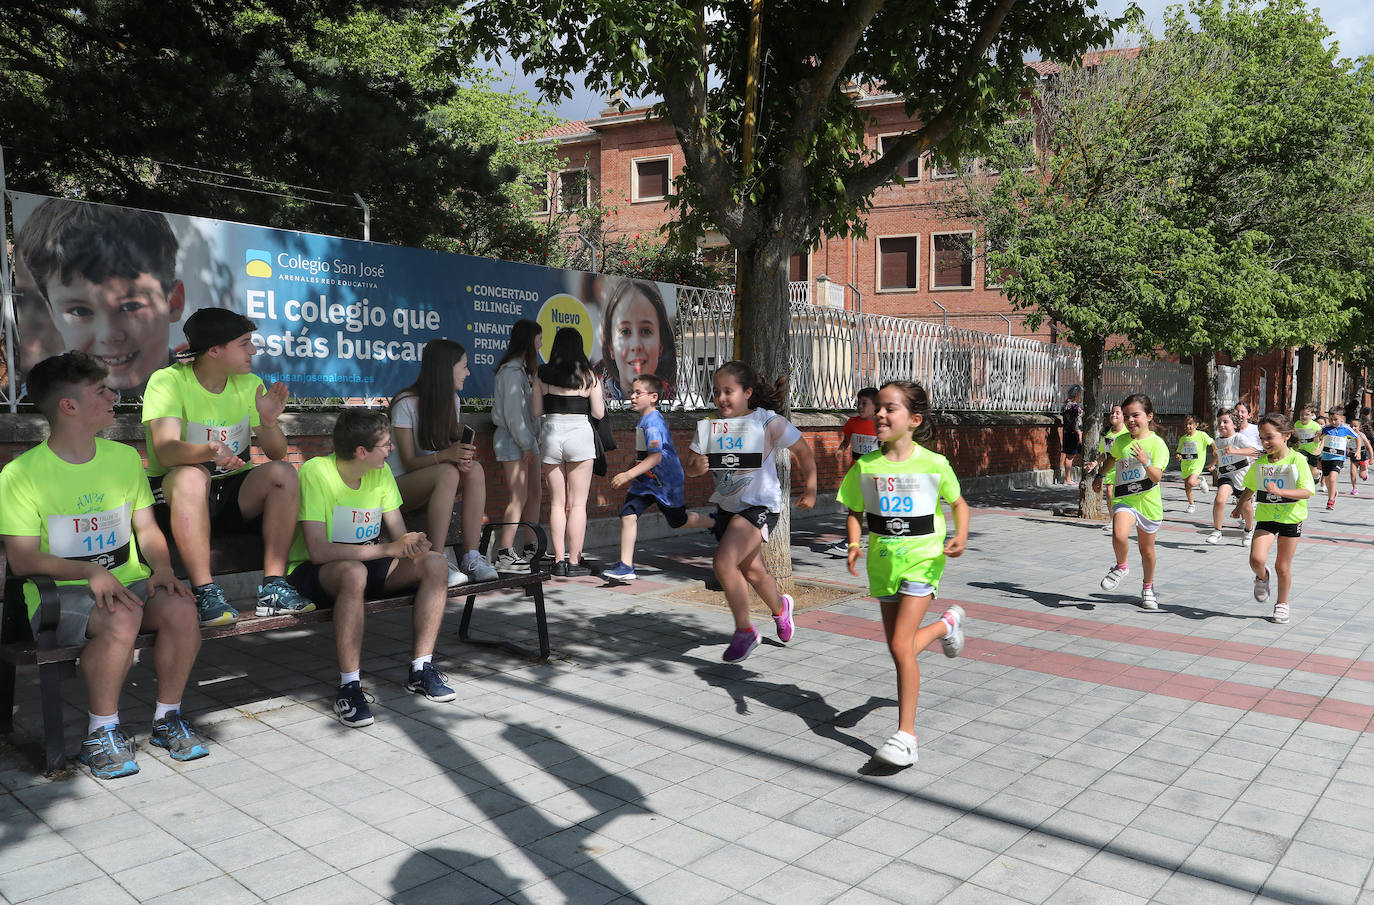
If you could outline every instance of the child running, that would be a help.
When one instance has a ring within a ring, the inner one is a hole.
[[[714,401],[721,418],[700,421],[686,464],[686,474],[696,476],[711,471],[718,487],[710,499],[717,505],[713,532],[719,543],[713,562],[714,571],[723,588],[735,622],[735,633],[723,656],[724,663],[744,661],[761,640],[749,617],[749,587],[753,588],[773,615],[779,641],[788,642],[794,633],[792,597],[778,594],[776,583],[762,561],[761,546],[776,525],[783,501],[774,458],[777,448],[790,448],[798,463],[800,483],[805,487],[796,505],[804,510],[813,508],[818,487],[813,452],[796,427],[773,410],[786,402],[787,378],[781,378],[770,386],[748,364],[734,360],[722,366],[714,375]]]
[[[1271,412],[1260,420],[1258,428],[1265,454],[1246,474],[1243,494],[1237,505],[1237,510],[1252,498],[1256,498],[1256,535],[1250,551],[1249,564],[1255,575],[1254,599],[1262,603],[1268,600],[1270,593],[1270,580],[1267,562],[1269,548],[1277,537],[1277,552],[1274,570],[1278,577],[1278,591],[1271,618],[1272,623],[1284,624],[1289,621],[1289,594],[1292,582],[1292,562],[1308,507],[1307,499],[1313,494],[1315,487],[1305,456],[1287,446],[1292,427],[1285,415]]]
[[[1368,437],[1362,430],[1361,422],[1353,419],[1350,423],[1350,428],[1357,436],[1359,441],[1351,461],[1350,471],[1351,495],[1358,496],[1357,480],[1368,481],[1368,468],[1371,457],[1371,445]]]
[[[1102,589],[1109,591],[1115,588],[1128,572],[1127,554],[1129,533],[1134,522],[1142,566],[1141,607],[1149,611],[1160,611],[1153,581],[1156,561],[1155,536],[1164,515],[1159,484],[1170,453],[1163,439],[1152,431],[1153,405],[1146,394],[1131,394],[1121,404],[1127,432],[1114,442],[1103,463],[1106,470],[1115,469],[1112,510],[1114,564],[1099,583]],[[1094,482],[1094,489],[1099,491],[1103,482],[1100,476]]]
[[[914,720],[921,685],[917,655],[938,638],[947,657],[956,657],[964,646],[963,609],[957,605],[950,606],[939,619],[922,628],[923,619],[936,594],[947,556],[960,557],[966,546],[971,512],[946,457],[923,448],[916,440],[928,440],[931,433],[928,395],[917,382],[889,381],[879,391],[875,425],[882,448],[863,456],[847,473],[836,498],[847,507],[848,569],[857,576],[856,563],[863,553],[859,539],[866,526],[872,537],[867,569],[871,594],[879,599],[887,643],[898,674],[898,731],[875,752],[874,758],[896,766],[909,766],[918,760]],[[941,498],[952,506],[956,535],[946,541],[946,524],[940,503]]]
[[[874,422],[878,391],[877,387],[864,387],[856,395],[856,414],[848,418],[842,428],[840,448],[841,457],[848,451],[851,464],[878,447]],[[839,558],[846,558],[849,554],[846,540],[842,537],[823,551],[829,555]]]
[[[620,560],[603,570],[602,577],[619,581],[635,581],[634,556],[638,518],[651,507],[658,506],[671,528],[709,529],[711,521],[708,516],[685,510],[685,475],[666,422],[657,407],[666,386],[656,374],[642,374],[631,381],[630,403],[641,417],[636,429],[636,466],[612,476],[611,483],[616,489],[630,485],[621,513]]]
[[[1113,405],[1107,413],[1107,430],[1099,440],[1098,449],[1100,459],[1091,464],[1094,469],[1100,469],[1114,442],[1120,437],[1127,434],[1120,405]],[[1103,509],[1109,514],[1103,528],[1104,533],[1112,533],[1111,504],[1111,494],[1115,479],[1115,469],[1102,472],[1103,500]]]
[[[1328,411],[1328,424],[1321,430],[1321,470],[1323,484],[1327,492],[1326,510],[1334,510],[1337,491],[1338,477],[1345,464],[1348,452],[1358,453],[1361,441],[1359,436],[1344,423],[1344,414],[1342,408],[1334,407]]]
[[[1300,419],[1294,425],[1294,433],[1297,443],[1297,449],[1303,456],[1312,470],[1315,483],[1320,474],[1320,466],[1319,441],[1322,425],[1316,418],[1316,405],[1308,402],[1300,410]]]
[[[1251,461],[1261,451],[1245,446],[1246,441],[1237,432],[1236,416],[1231,409],[1223,409],[1218,416],[1218,436],[1213,448],[1216,458],[1214,467],[1217,492],[1213,505],[1213,531],[1204,539],[1207,544],[1215,545],[1221,543],[1226,501],[1243,490],[1243,482]],[[1249,545],[1253,536],[1254,525],[1253,507],[1247,505],[1241,509],[1245,531],[1242,545]]]
[[[1206,433],[1198,429],[1198,420],[1194,415],[1190,414],[1185,417],[1183,434],[1180,438],[1177,449],[1187,502],[1186,512],[1190,514],[1195,512],[1194,489],[1200,486],[1205,490],[1205,483],[1203,477],[1203,468],[1207,458],[1207,448],[1214,445],[1212,438]]]

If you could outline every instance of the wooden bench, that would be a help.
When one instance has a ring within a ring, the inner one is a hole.
[[[66,759],[60,682],[75,674],[82,647],[62,647],[57,644],[58,602],[55,583],[44,577],[21,578],[8,572],[4,548],[0,547],[0,666],[0,734],[12,734],[17,671],[19,665],[37,666],[44,740],[41,753],[35,759],[48,775],[63,768]],[[450,599],[466,596],[457,635],[463,642],[500,647],[527,658],[533,654],[507,641],[471,638],[469,632],[476,596],[485,593],[523,588],[534,603],[540,660],[546,660],[550,653],[543,585],[552,575],[543,565],[548,540],[544,530],[536,524],[520,523],[535,534],[536,556],[527,571],[503,574],[495,581],[471,582],[449,590]],[[262,557],[261,537],[257,535],[229,535],[216,538],[211,548],[211,572],[218,577],[261,571]],[[241,613],[237,624],[202,629],[204,642],[331,621],[334,610],[327,607],[302,615],[256,616],[252,609]],[[382,613],[411,606],[413,595],[405,594],[366,602],[366,613]],[[22,581],[33,580],[40,591],[40,607],[31,622],[23,599]],[[506,523],[489,523],[484,526],[479,549],[487,549],[492,531]],[[461,538],[456,517],[450,526],[446,545],[456,545]],[[135,645],[140,649],[152,645],[155,633],[140,634]],[[413,513],[406,519],[412,530],[418,530],[424,513]],[[184,579],[184,567],[173,550],[174,570]]]

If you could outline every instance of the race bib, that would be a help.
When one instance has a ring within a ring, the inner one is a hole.
[[[866,519],[871,531],[888,536],[917,536],[932,533],[934,529],[934,515],[939,503],[939,475],[926,473],[906,473],[902,474],[868,474],[861,477]]]
[[[730,471],[740,469],[756,469],[761,467],[764,456],[765,428],[754,418],[731,418],[727,419],[713,419],[708,422],[706,447],[709,469],[713,471]]]
[[[1250,461],[1248,457],[1231,451],[1233,445],[1237,444],[1239,440],[1231,440],[1224,449],[1218,446],[1220,471],[1230,472],[1238,469]]]
[[[850,437],[850,448],[854,456],[862,456],[878,448],[878,440],[875,435],[854,433]]]
[[[648,456],[647,441],[643,428],[636,427],[635,452],[635,461],[641,461]]]
[[[211,426],[195,422],[187,422],[185,429],[185,440],[189,443],[205,443],[216,441],[223,443],[236,455],[245,459],[250,448],[251,436],[251,425],[249,417],[245,416],[239,423],[225,426]],[[226,474],[226,470],[211,464],[212,474]]]
[[[1118,485],[1146,481],[1147,479],[1146,465],[1133,456],[1129,458],[1121,460],[1116,463],[1116,481]]]
[[[1298,438],[1301,443],[1310,443],[1318,434],[1318,429],[1311,429],[1295,428],[1295,432]]]
[[[1257,477],[1257,487],[1256,500],[1261,503],[1282,505],[1296,503],[1296,500],[1269,493],[1265,488],[1266,483],[1271,482],[1275,484],[1278,489],[1291,489],[1299,487],[1297,467],[1290,465],[1280,465],[1260,464],[1260,473]]]
[[[373,544],[379,542],[382,525],[382,512],[381,508],[361,509],[345,506],[335,506],[330,526],[330,541],[338,543],[361,544]]]
[[[131,532],[131,520],[129,503],[116,509],[77,515],[52,515],[48,517],[48,552],[62,558],[96,563],[109,570],[128,561]]]
[[[1330,454],[1344,458],[1347,445],[1347,438],[1344,436],[1340,436],[1332,434],[1328,434],[1323,437],[1322,448],[1324,453]]]
[[[1194,460],[1198,459],[1199,453],[1197,441],[1183,441],[1180,446],[1180,458],[1183,460]]]

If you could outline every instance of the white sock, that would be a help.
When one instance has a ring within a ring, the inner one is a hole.
[[[119,718],[118,711],[108,716],[103,716],[92,713],[88,711],[88,735],[102,728],[117,726],[119,722]]]
[[[174,711],[179,711],[181,704],[180,700],[179,702],[168,704],[157,700],[155,709],[154,722],[160,721],[165,717],[167,713]]]
[[[356,670],[349,672],[340,672],[340,686],[346,685],[355,681],[360,681],[360,670]]]
[[[424,665],[432,662],[433,656],[432,654],[413,659],[411,662],[411,671],[420,671]]]

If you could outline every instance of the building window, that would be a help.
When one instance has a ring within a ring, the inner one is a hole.
[[[590,177],[585,169],[561,171],[558,175],[558,195],[559,211],[574,211],[584,209],[590,205]]]
[[[974,234],[970,232],[932,234],[931,289],[960,289],[973,287],[973,246]]]
[[[529,190],[536,203],[536,213],[546,214],[550,211],[549,182],[547,174],[543,179],[529,179],[526,183]]]
[[[809,258],[809,254],[805,253],[791,255],[789,262],[789,282],[806,282],[810,280]]]
[[[915,155],[904,167],[899,168],[898,172],[902,179],[909,182],[920,180],[920,167],[921,159],[920,155]],[[894,135],[879,136],[879,154],[886,154],[889,148],[902,137],[899,133]]]
[[[636,159],[632,161],[632,201],[641,201],[662,200],[668,197],[670,186],[670,157],[664,157]]]
[[[878,290],[909,290],[918,288],[919,280],[919,238],[916,234],[910,236],[880,237],[877,243],[878,265]]]

